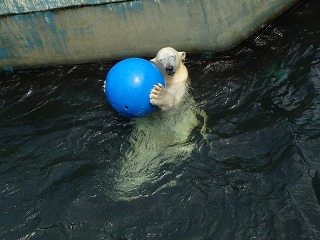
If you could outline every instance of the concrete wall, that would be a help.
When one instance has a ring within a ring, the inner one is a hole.
[[[260,28],[264,24],[297,2],[297,0],[186,0],[144,0],[116,3],[112,3],[75,8],[60,9],[23,14],[9,15],[0,17],[0,68],[7,67],[29,67],[49,65],[78,63],[138,56],[153,56],[161,47],[168,46],[189,52],[206,51],[206,50],[217,51],[228,49],[238,44],[249,35]]]
[[[15,14],[19,14],[51,10],[61,8],[69,8],[78,6],[93,5],[109,3],[116,2],[121,2],[125,1],[129,2],[135,0],[0,0],[0,15]]]

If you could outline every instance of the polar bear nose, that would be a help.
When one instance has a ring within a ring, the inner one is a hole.
[[[174,69],[173,66],[167,66],[166,68],[166,72],[170,75],[174,74],[174,70],[173,72]]]

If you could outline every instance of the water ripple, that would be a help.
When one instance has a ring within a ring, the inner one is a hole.
[[[248,38],[242,45],[227,53],[218,53],[212,57],[188,56],[187,63],[191,81],[192,111],[182,109],[185,117],[171,120],[167,117],[161,118],[159,114],[141,121],[137,128],[137,121],[119,117],[107,103],[103,90],[104,79],[113,62],[20,71],[4,75],[4,80],[0,82],[0,198],[1,202],[0,221],[0,239],[241,239],[319,239],[320,203],[319,159],[320,155],[320,60],[319,3],[315,0],[301,4],[288,15],[267,26],[253,38]],[[142,131],[148,125],[148,131]]]

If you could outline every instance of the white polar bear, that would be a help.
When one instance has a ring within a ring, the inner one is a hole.
[[[151,104],[155,105],[162,109],[162,110],[166,110],[178,104],[182,99],[187,91],[187,87],[188,73],[187,69],[183,63],[186,56],[186,52],[179,52],[174,49],[170,47],[165,47],[160,50],[157,54],[155,58],[149,60],[154,63],[162,73],[165,79],[166,84],[166,88],[160,84],[154,86],[150,94],[150,100]]]
[[[150,102],[165,111],[156,111],[147,117],[135,119],[135,123],[130,138],[130,148],[124,151],[119,171],[115,178],[114,193],[117,200],[131,200],[143,196],[147,196],[165,187],[174,185],[176,180],[177,176],[173,174],[171,168],[190,157],[191,153],[196,147],[196,142],[192,137],[191,132],[197,131],[202,134],[205,127],[205,114],[197,108],[196,104],[187,93],[188,85],[188,72],[182,61],[186,58],[186,52],[178,52],[172,48],[164,48],[160,50],[155,58],[151,60],[161,71],[165,78],[166,84],[165,88],[159,84],[153,87],[150,94]]]

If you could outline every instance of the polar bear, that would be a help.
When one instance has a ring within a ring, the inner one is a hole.
[[[146,117],[135,119],[133,129],[130,135],[130,147],[122,150],[123,155],[120,161],[120,166],[119,171],[115,177],[114,192],[116,200],[130,200],[150,195],[162,189],[167,186],[174,186],[177,176],[171,171],[180,163],[187,160],[196,148],[197,143],[194,137],[195,131],[202,134],[205,128],[205,115],[197,106],[191,97],[187,94],[188,86],[188,72],[183,62],[186,56],[186,52],[178,52],[172,48],[167,47],[162,49],[157,53],[156,57],[150,60],[161,70],[166,82],[166,87],[159,84],[154,86],[150,93],[150,102],[165,111],[156,111]]]
[[[184,59],[185,61],[186,53],[184,52],[179,52],[174,49],[170,47],[165,47],[160,50],[157,54],[155,58],[149,60],[154,63],[162,73],[165,79],[166,84],[166,88],[160,84],[155,85],[152,89],[150,95],[150,100],[151,104],[155,105],[162,109],[162,110],[166,110],[178,104],[182,99],[187,91],[187,87],[188,73],[187,69],[183,63]]]

